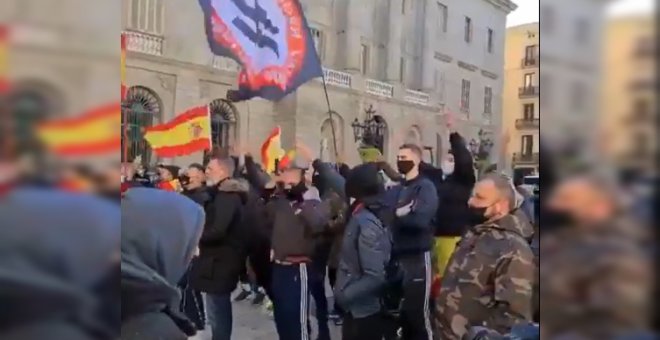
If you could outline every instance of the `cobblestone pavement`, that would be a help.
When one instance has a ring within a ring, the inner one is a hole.
[[[233,302],[233,328],[232,339],[241,340],[278,340],[273,318],[263,306],[253,306],[249,300],[241,302]],[[335,326],[331,321],[330,325],[332,340],[341,340],[340,327]],[[211,332],[207,330],[190,339],[193,340],[211,340]],[[310,320],[313,330],[312,339],[316,339],[316,320],[314,316],[310,314]],[[314,308],[313,303],[309,311],[313,314]]]

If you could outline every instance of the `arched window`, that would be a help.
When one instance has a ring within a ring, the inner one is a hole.
[[[14,145],[19,153],[30,150],[39,150],[39,144],[35,134],[35,128],[41,121],[54,116],[66,114],[66,108],[64,102],[64,96],[58,89],[47,83],[37,80],[27,80],[17,82],[12,88],[8,96],[8,106],[10,111],[15,119],[13,123],[12,131]]]
[[[153,125],[154,120],[160,117],[162,110],[162,105],[160,100],[156,94],[150,89],[140,86],[133,86],[127,92],[126,98],[122,104],[122,160],[127,161],[132,161],[136,156],[141,156],[144,164],[151,164],[151,149],[148,143],[144,139],[144,129]]]
[[[237,137],[236,131],[237,119],[237,111],[233,105],[229,101],[222,99],[215,99],[210,103],[211,125],[213,148],[226,148],[233,144]]]
[[[343,153],[343,146],[344,137],[343,120],[337,113],[333,113],[331,118],[325,119],[321,127],[321,143],[324,161],[337,162],[336,156]],[[336,151],[335,148],[335,144],[333,141],[333,137],[335,138],[336,144]],[[334,137],[333,135],[333,127],[334,128]]]

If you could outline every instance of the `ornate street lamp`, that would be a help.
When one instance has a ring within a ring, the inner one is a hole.
[[[362,123],[356,118],[351,125],[353,129],[355,142],[360,142],[362,147],[375,147],[383,152],[385,130],[386,128],[386,124],[382,117],[375,114],[377,112],[373,109],[373,105],[370,105],[365,111],[365,119]]]
[[[470,151],[473,156],[474,156],[477,154],[479,146],[479,144],[475,139],[471,139],[471,140],[468,145]]]

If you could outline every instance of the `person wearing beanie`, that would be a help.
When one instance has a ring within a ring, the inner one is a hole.
[[[280,339],[295,340],[309,339],[309,292],[310,277],[314,272],[311,265],[316,239],[325,229],[329,221],[329,206],[321,202],[318,192],[315,188],[307,186],[305,182],[305,172],[308,166],[297,156],[284,167],[280,167],[280,175],[274,178],[276,189],[266,208],[272,236],[271,250],[272,268],[271,286],[273,297],[275,325]]]
[[[387,226],[384,212],[388,211],[382,199],[384,185],[380,176],[378,165],[374,163],[367,163],[356,167],[348,173],[345,188],[346,194],[354,200],[349,213],[350,215],[342,241],[337,278],[334,291],[335,299],[344,311],[344,322],[342,328],[342,340],[356,340],[383,339],[387,321],[381,311],[382,292],[386,286],[386,270],[390,257],[392,246],[391,235]]]

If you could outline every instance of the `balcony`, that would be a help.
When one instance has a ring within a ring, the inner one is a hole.
[[[514,153],[513,158],[513,163],[516,164],[528,164],[530,165],[539,163],[539,153],[537,152],[535,153]]]
[[[328,85],[331,85],[344,88],[352,88],[352,76],[351,74],[326,68],[323,68],[323,72],[325,80]]]
[[[126,49],[130,51],[159,56],[163,56],[163,48],[164,38],[160,36],[142,32],[134,31],[125,31],[123,32],[126,37]]]
[[[515,127],[518,129],[539,129],[540,125],[540,119],[536,118],[534,119],[516,119],[515,123]]]
[[[521,61],[521,68],[535,68],[539,66],[539,61],[540,61],[538,56],[534,56],[531,58],[523,58]]]
[[[240,71],[240,66],[237,62],[232,59],[225,57],[217,56],[213,56],[213,59],[212,64],[213,68],[225,71],[232,72],[236,72]]]
[[[519,87],[519,98],[525,98],[538,97],[539,95],[539,86],[527,86],[523,87]]]
[[[371,79],[367,79],[365,85],[366,83],[366,92],[370,94],[379,96],[387,98],[392,98],[394,95],[394,86],[390,84]]]
[[[422,105],[429,105],[430,101],[430,95],[424,92],[412,90],[410,89],[406,89],[404,100],[411,103]]]

